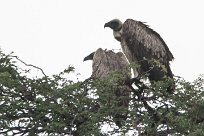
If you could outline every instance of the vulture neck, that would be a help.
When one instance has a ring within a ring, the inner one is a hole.
[[[116,31],[114,29],[113,34],[114,36],[117,41],[121,42],[122,28],[120,30]]]

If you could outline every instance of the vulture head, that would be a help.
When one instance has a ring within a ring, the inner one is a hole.
[[[108,27],[114,30],[115,31],[120,31],[122,27],[122,22],[118,19],[114,19],[110,21],[106,23],[105,22],[104,28],[107,27]]]
[[[120,42],[121,41],[122,27],[123,23],[118,19],[114,19],[110,21],[106,23],[105,22],[104,28],[107,27],[111,28],[113,30],[113,34],[116,40]]]

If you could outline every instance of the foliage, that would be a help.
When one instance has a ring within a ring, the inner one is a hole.
[[[124,134],[132,130],[132,133],[139,135],[154,136],[171,134],[172,135],[184,135],[195,136],[204,135],[204,101],[203,76],[201,76],[193,82],[188,82],[181,78],[175,78],[176,88],[175,92],[172,95],[165,90],[172,82],[169,78],[150,85],[148,82],[136,79],[132,79],[124,84],[131,88],[130,102],[128,111],[122,107],[117,107],[117,102],[124,98],[117,98],[112,91],[117,85],[111,84],[111,81],[121,77],[117,73],[102,81],[94,81],[90,78],[84,81],[74,81],[67,78],[70,73],[74,72],[74,68],[70,66],[61,73],[49,77],[44,74],[44,77],[28,78],[29,71],[18,67],[15,61],[20,61],[17,57],[0,52],[0,135],[72,135],[76,136],[81,135],[103,135]],[[122,125],[120,128],[116,126],[113,117],[118,113],[123,113],[123,112],[127,113],[127,119],[122,121]],[[112,129],[105,131],[101,129],[104,124],[112,126]]]

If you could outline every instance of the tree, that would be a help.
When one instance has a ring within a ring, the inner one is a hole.
[[[56,75],[50,76],[46,76],[43,70],[33,65],[27,64],[18,58],[18,57],[11,54],[6,55],[1,50],[0,55],[0,135],[72,135],[76,136],[81,135],[99,135],[124,134],[131,130],[137,135],[154,136],[160,135],[165,136],[169,134],[174,135],[179,135],[200,136],[204,135],[204,99],[203,101],[204,95],[204,80],[203,76],[198,77],[194,82],[188,82],[181,78],[175,78],[176,88],[174,94],[169,94],[165,89],[173,82],[169,79],[151,84],[142,80],[134,78],[126,83],[131,88],[130,103],[127,119],[121,128],[118,128],[113,120],[113,118],[117,111],[123,112],[122,108],[116,106],[118,100],[111,96],[114,86],[110,84],[110,81],[117,78],[121,78],[118,72],[114,73],[104,80],[94,81],[90,78],[83,81],[74,81],[67,78],[70,73],[74,72],[74,67],[70,66],[62,72]],[[29,78],[28,76],[30,72],[28,68],[31,66],[38,69],[43,73],[43,77]],[[104,124],[112,126],[112,129],[105,131],[101,130],[101,128]],[[28,69],[22,69],[15,62],[21,62],[26,65]]]

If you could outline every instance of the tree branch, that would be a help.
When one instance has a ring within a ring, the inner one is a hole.
[[[28,66],[30,66],[35,68],[41,71],[44,76],[47,77],[47,76],[43,70],[42,69],[42,68],[36,66],[31,64],[28,64],[20,59],[19,58],[18,56],[10,56],[14,58],[15,58],[25,65]]]

